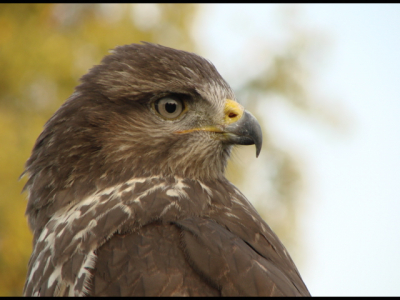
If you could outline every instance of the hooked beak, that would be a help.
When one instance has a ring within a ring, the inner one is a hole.
[[[237,121],[228,125],[224,128],[223,132],[227,137],[227,142],[234,144],[245,145],[251,145],[255,144],[256,148],[256,157],[258,157],[262,147],[262,131],[260,126],[258,122],[254,116],[248,111],[244,111],[243,116]]]
[[[222,134],[224,143],[243,145],[251,145],[255,144],[256,148],[256,157],[258,157],[262,146],[262,130],[257,120],[251,113],[247,111],[238,103],[230,99],[226,99],[224,111],[224,119],[222,125],[209,126],[180,131],[175,132],[181,134],[196,131],[207,131]]]

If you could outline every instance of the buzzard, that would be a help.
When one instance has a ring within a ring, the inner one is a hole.
[[[309,293],[295,265],[283,245],[241,192],[225,178],[224,171],[233,145],[255,145],[257,156],[261,150],[262,138],[260,126],[254,117],[235,101],[234,93],[210,62],[194,54],[150,43],[119,46],[81,78],[81,83],[70,97],[47,122],[36,142],[26,165],[28,200],[26,212],[33,235],[33,250],[29,263],[24,295],[57,296],[266,296],[303,296]]]

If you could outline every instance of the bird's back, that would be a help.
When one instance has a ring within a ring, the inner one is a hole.
[[[175,224],[164,224],[157,222],[145,226],[136,232],[117,234],[97,250],[97,262],[93,273],[92,290],[90,294],[94,296],[220,296],[218,289],[209,284],[203,277],[194,270],[186,258],[181,242],[181,231]]]
[[[153,178],[148,180],[138,180],[99,192],[76,205],[57,214],[48,222],[36,242],[29,266],[25,294],[30,295],[157,296],[185,295],[190,296],[279,296],[305,296],[310,295],[292,260],[279,240],[243,195],[226,180],[207,182],[185,179],[174,179]]]

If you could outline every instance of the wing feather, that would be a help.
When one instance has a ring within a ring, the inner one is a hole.
[[[257,254],[252,247],[247,244],[240,238],[229,231],[214,221],[214,220],[192,217],[175,223],[182,228],[184,245],[187,256],[194,268],[205,277],[219,287],[222,296],[300,296],[299,292],[294,285],[272,262]]]

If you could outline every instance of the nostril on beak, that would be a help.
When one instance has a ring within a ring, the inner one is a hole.
[[[225,100],[224,115],[224,121],[226,125],[228,125],[233,123],[239,120],[242,116],[244,112],[244,108],[238,103],[235,101],[228,99]]]
[[[229,118],[233,118],[237,117],[237,114],[236,114],[232,112],[231,113],[230,112],[228,116]]]

